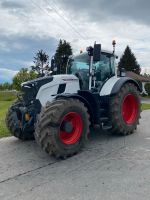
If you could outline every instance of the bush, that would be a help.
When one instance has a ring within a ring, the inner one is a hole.
[[[13,88],[19,91],[21,90],[21,83],[31,80],[35,79],[37,76],[37,75],[34,71],[30,71],[26,68],[22,68],[14,77],[13,80]]]
[[[146,83],[145,85],[145,89],[149,96],[150,96],[150,83]]]

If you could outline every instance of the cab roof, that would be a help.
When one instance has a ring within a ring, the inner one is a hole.
[[[104,53],[108,54],[113,55],[113,53],[114,52],[110,51],[104,49],[101,49],[101,52]],[[85,52],[78,54],[76,54],[72,57],[75,57],[81,55],[86,55],[87,54],[86,50]],[[114,56],[116,56],[115,54]]]

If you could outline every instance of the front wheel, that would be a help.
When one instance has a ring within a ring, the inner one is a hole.
[[[89,116],[86,108],[83,103],[76,99],[58,99],[51,103],[49,101],[46,105],[42,110],[37,119],[37,121],[35,127],[35,139],[48,154],[53,155],[58,158],[65,158],[69,156],[71,156],[79,151],[83,146],[87,138],[87,134],[89,133]]]
[[[112,98],[110,106],[110,112],[111,116],[112,126],[111,132],[114,133],[124,135],[128,135],[133,133],[139,123],[140,116],[141,110],[141,105],[139,92],[134,84],[130,83],[127,83],[121,88],[120,92],[113,97]]]

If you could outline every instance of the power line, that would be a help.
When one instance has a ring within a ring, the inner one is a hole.
[[[37,4],[32,0],[31,0],[32,4],[43,12],[50,17],[54,19],[53,20],[57,23],[58,23],[55,18],[51,15],[50,16],[49,12],[44,9]],[[57,26],[62,28],[63,31],[64,29],[64,27],[63,26],[59,24],[59,25]]]
[[[62,7],[61,9],[60,6],[58,8],[58,3],[57,5],[55,0],[51,0],[53,3],[55,7],[56,8],[60,10],[64,15],[65,17],[66,15],[65,16],[65,11]],[[74,24],[76,28],[77,27],[79,29],[78,25],[76,23],[72,23],[72,27]],[[84,36],[87,37],[89,36],[84,32]]]
[[[48,1],[44,1],[47,2],[49,6],[53,9],[60,18],[64,20],[67,24],[68,25],[71,27],[74,32],[76,32],[76,34],[77,34],[84,40],[86,40],[84,36],[80,34],[81,33],[77,31],[69,21],[65,19],[63,15],[58,12],[56,7],[50,5]]]
[[[31,0],[32,4],[43,12],[50,17],[53,18],[56,23],[58,23],[58,21],[56,21],[56,19],[51,15],[50,15],[48,11],[41,7],[36,3],[32,0]],[[75,31],[73,28],[74,32],[76,32],[76,34],[80,35],[80,38],[81,36],[84,41],[86,41],[86,40],[77,30],[77,33],[76,30]],[[59,27],[61,27],[64,31],[64,26],[60,25],[62,23],[59,23]],[[67,21],[65,19],[65,22],[69,25]],[[52,6],[49,7],[54,10]],[[56,12],[56,11],[54,12],[58,15]],[[72,29],[72,27],[70,28]],[[60,15],[59,16],[60,18]],[[82,46],[82,43],[81,44]]]

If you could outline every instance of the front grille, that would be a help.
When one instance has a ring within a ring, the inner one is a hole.
[[[31,103],[31,101],[35,99],[37,94],[37,92],[36,88],[32,86],[29,88],[25,86],[22,86],[22,93],[23,91],[22,96],[23,100],[25,103],[25,105],[27,105]]]
[[[34,100],[35,99],[38,92],[41,86],[42,86],[52,81],[53,81],[53,77],[51,76],[47,77],[44,77],[40,78],[30,81],[23,83],[22,85],[23,99],[26,105],[30,104],[32,100]]]

